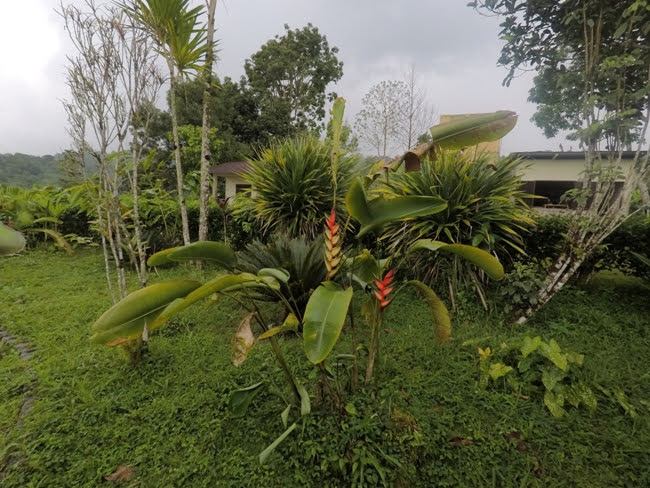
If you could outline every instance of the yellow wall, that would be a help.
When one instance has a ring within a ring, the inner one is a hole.
[[[248,184],[244,179],[238,176],[233,175],[225,176],[225,194],[226,198],[234,198],[236,191],[236,185],[241,184]]]
[[[553,160],[545,159],[540,159],[536,160],[526,160],[524,166],[528,166],[522,172],[522,181],[579,181],[582,177],[581,173],[584,171],[584,160],[580,159],[573,159],[569,160],[557,159]],[[628,173],[632,166],[631,161],[622,161],[621,170]]]

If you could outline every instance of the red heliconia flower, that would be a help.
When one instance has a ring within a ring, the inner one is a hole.
[[[335,275],[342,259],[340,240],[340,236],[338,233],[339,227],[336,223],[336,214],[335,209],[332,209],[329,217],[326,217],[325,242],[325,263],[328,271],[327,278],[329,280]]]
[[[388,298],[388,295],[394,290],[394,286],[389,286],[393,280],[395,272],[394,272],[393,268],[387,272],[382,280],[375,279],[374,282],[377,289],[373,291],[380,304],[381,309],[385,308],[392,300]]]
[[[7,222],[7,226],[9,227],[13,227],[13,223],[12,220],[10,220]]]

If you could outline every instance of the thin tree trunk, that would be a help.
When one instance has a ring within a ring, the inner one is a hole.
[[[190,237],[188,217],[183,186],[183,174],[181,162],[181,155],[180,140],[178,128],[178,117],[176,103],[176,95],[177,81],[171,60],[167,60],[170,73],[171,96],[170,97],[170,107],[172,122],[172,128],[177,184],[178,200],[180,209],[182,226],[183,239],[184,245],[190,244]]]
[[[203,74],[204,87],[203,98],[202,135],[201,160],[200,190],[199,241],[203,241],[207,239],[208,229],[208,204],[210,193],[209,168],[211,156],[210,151],[210,112],[209,108],[211,99],[212,71],[214,52],[213,48],[214,36],[214,23],[215,11],[217,0],[209,0],[208,11],[207,37],[206,41],[208,48]]]

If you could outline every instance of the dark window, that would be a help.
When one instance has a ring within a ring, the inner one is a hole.
[[[236,184],[235,187],[235,193],[237,194],[246,192],[250,194],[250,191],[252,187],[250,184]]]
[[[566,203],[561,201],[562,196],[568,191],[575,188],[575,181],[539,181],[535,181],[534,194],[541,198],[536,198],[533,204],[535,206],[556,206],[565,204]]]

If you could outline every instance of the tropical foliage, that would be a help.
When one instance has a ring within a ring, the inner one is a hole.
[[[255,189],[250,198],[249,208],[259,218],[263,230],[272,233],[285,233],[291,237],[304,236],[309,239],[314,239],[320,232],[323,215],[328,214],[333,205],[337,210],[344,211],[342,199],[333,197],[333,176],[331,164],[332,144],[326,141],[320,141],[312,137],[305,136],[273,143],[270,147],[260,150],[255,157],[250,160],[251,168],[243,176]],[[354,156],[343,155],[340,160],[336,177],[336,184],[342,195],[351,183],[352,170],[357,161]]]

